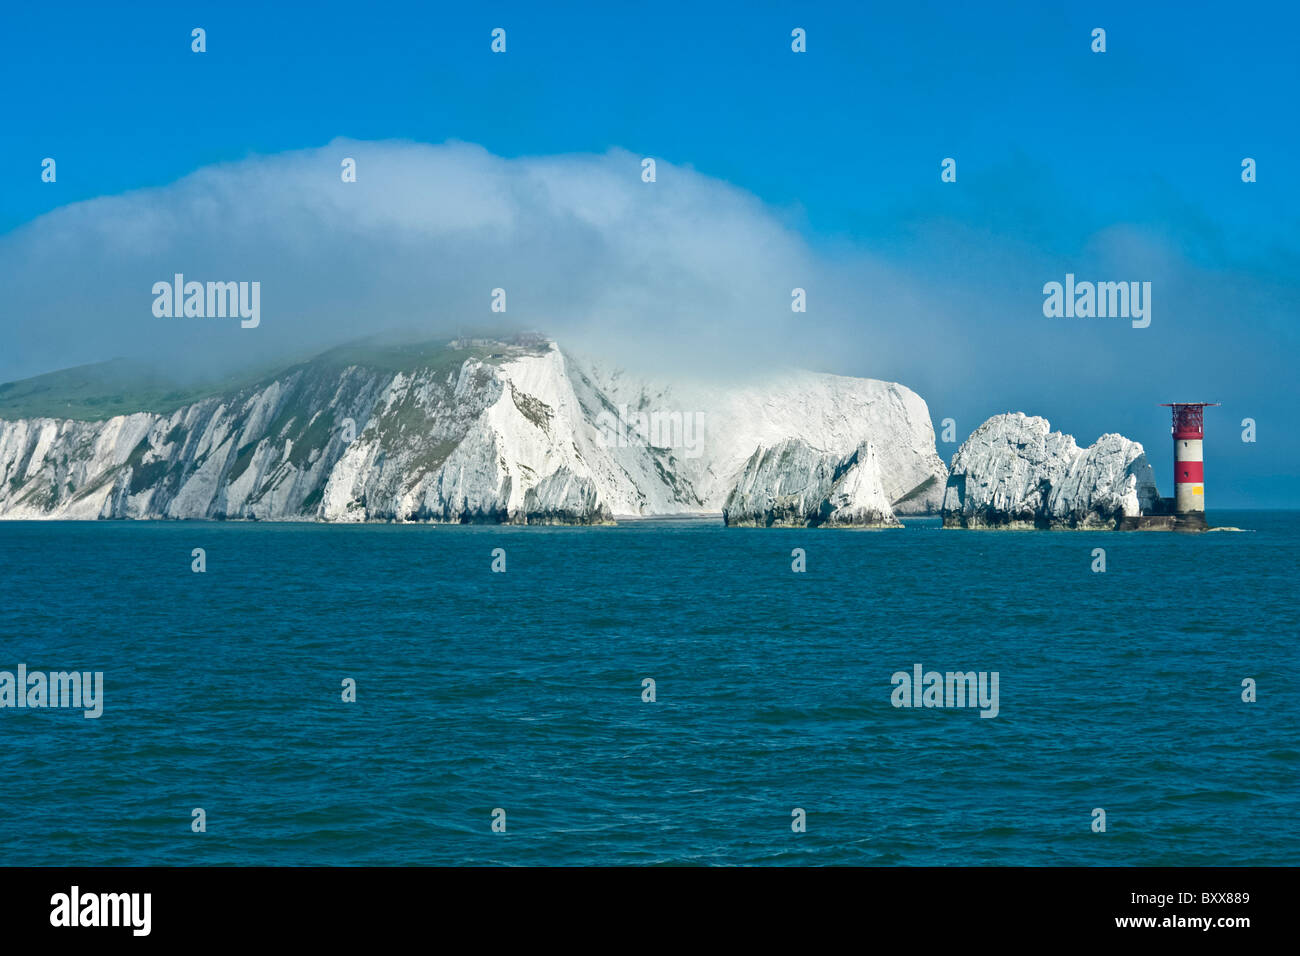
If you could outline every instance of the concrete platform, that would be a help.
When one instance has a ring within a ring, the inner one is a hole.
[[[1156,531],[1203,532],[1210,529],[1203,513],[1194,513],[1185,514],[1159,514],[1145,515],[1123,518],[1118,526],[1119,531]]]

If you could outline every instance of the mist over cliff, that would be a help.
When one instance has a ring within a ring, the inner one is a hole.
[[[661,159],[652,182],[642,181],[641,157],[619,149],[602,154],[501,159],[474,145],[336,140],[327,146],[204,168],[172,184],[79,203],[59,209],[0,239],[0,279],[9,302],[4,332],[11,345],[0,358],[0,381],[118,356],[158,361],[179,372],[212,373],[311,352],[366,334],[391,330],[416,335],[539,328],[586,352],[613,354],[649,369],[690,367],[714,377],[761,363],[818,364],[862,308],[837,292],[851,282],[841,269],[812,253],[796,231],[751,194]],[[261,320],[254,330],[215,318],[158,317],[152,310],[154,284],[180,274],[186,282],[260,282]],[[790,309],[794,288],[805,288],[816,322]],[[343,160],[355,162],[355,182],[343,182]]]

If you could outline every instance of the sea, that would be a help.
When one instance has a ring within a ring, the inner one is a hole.
[[[0,672],[102,672],[101,716],[71,707],[0,707],[0,865],[1069,865],[1232,866],[1300,864],[1300,590],[1300,512],[1216,512],[1210,522],[1244,529],[1205,534],[942,530],[937,519],[908,519],[902,531],[730,529],[713,520],[647,520],[593,528],[223,522],[0,522]],[[997,716],[978,706],[894,706],[919,664],[921,672],[997,674]]]

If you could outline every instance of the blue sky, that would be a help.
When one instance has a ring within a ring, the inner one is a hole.
[[[1292,5],[1048,4],[672,3],[266,4],[7,5],[0,37],[0,73],[6,90],[0,159],[0,235],[70,203],[170,184],[202,167],[356,140],[464,141],[506,158],[627,151],[691,169],[753,195],[816,256],[849,275],[863,255],[896,278],[890,302],[902,302],[908,280],[931,298],[905,320],[871,312],[872,282],[841,290],[836,333],[895,345],[826,356],[826,370],[896,379],[919,390],[938,420],[952,414],[963,436],[989,414],[1014,408],[1045,415],[1085,443],[1111,429],[1145,441],[1167,486],[1165,412],[1152,403],[1182,397],[1221,400],[1222,446],[1206,448],[1222,504],[1282,504],[1300,459],[1300,445],[1280,434],[1296,391],[1291,371],[1300,271],[1300,187],[1290,166],[1300,153],[1295,118],[1300,69],[1293,47],[1300,16]],[[1069,272],[1100,279],[1155,279],[1155,320],[1149,330],[1044,319],[1040,286]],[[0,377],[47,370],[49,354],[0,362]],[[41,183],[38,163],[46,155],[58,159],[58,183]],[[207,29],[208,53],[191,54],[188,34],[195,25]],[[1245,416],[1261,422],[1255,447],[1237,440]],[[1239,162],[1248,155],[1259,162],[1259,182],[1242,184]],[[958,160],[958,183],[939,183],[939,161]],[[491,55],[489,32],[507,29],[508,54]],[[789,33],[806,28],[808,53],[791,54]],[[1093,27],[1107,29],[1107,53],[1089,50]],[[5,330],[28,320],[11,312]]]
[[[962,4],[651,4],[350,4],[324,2],[307,5],[140,3],[117,9],[91,4],[9,6],[0,45],[7,96],[0,229],[8,229],[64,202],[168,181],[213,162],[325,143],[338,135],[362,139],[467,140],[502,156],[603,151],[613,145],[690,164],[806,218],[809,231],[887,243],[898,208],[967,213],[932,188],[937,158],[956,156],[963,179],[998,175],[1063,213],[1086,201],[1091,224],[1117,219],[1159,220],[1168,213],[1161,192],[1191,195],[1217,223],[1263,235],[1282,234],[1282,223],[1264,211],[1297,198],[1295,179],[1284,174],[1297,139],[1293,114],[1300,76],[1293,39],[1300,20],[1293,4],[1251,5],[1249,11],[1195,4],[999,4],[997,13]],[[1275,158],[1248,200],[1222,170],[1235,168],[1242,155]],[[29,175],[32,153],[58,156],[63,173],[57,194]],[[191,25],[207,28],[210,50],[200,58],[188,50]],[[809,54],[789,53],[790,25],[809,31]],[[508,29],[508,55],[488,54],[489,30]],[[1095,25],[1108,29],[1108,52],[1092,54],[1088,35]],[[1032,194],[1043,179],[1070,185],[1072,196]],[[1019,217],[1017,196],[998,214]]]

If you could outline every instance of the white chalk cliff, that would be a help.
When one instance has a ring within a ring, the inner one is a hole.
[[[754,453],[794,437],[838,460],[853,454],[865,441],[874,444],[883,489],[896,514],[938,514],[948,471],[935,449],[935,436],[926,403],[914,392],[898,383],[809,372],[783,373],[756,383],[708,387],[697,383],[664,385],[593,367],[588,372],[591,386],[613,404],[634,411],[667,408],[695,410],[705,421],[704,451],[697,457],[677,455],[676,472],[689,488],[698,508],[710,512],[720,511]]]
[[[798,438],[785,440],[770,448],[758,448],[747,462],[723,509],[724,520],[729,526],[860,527],[901,527],[882,485],[878,459],[873,445],[868,441],[844,458],[821,451]]]
[[[874,450],[871,466],[843,476],[835,509],[843,515],[937,512],[947,478],[924,401],[897,384],[813,373],[786,374],[760,384],[720,388],[650,384],[573,359],[552,343],[514,344],[476,342],[472,345],[402,347],[390,353],[344,347],[255,383],[203,397],[170,411],[141,411],[97,420],[0,414],[0,518],[246,518],[270,520],[604,523],[621,516],[718,513],[753,454],[798,436],[838,463],[870,440]],[[662,411],[693,423],[695,428],[648,435],[622,422]]]
[[[1053,431],[1045,418],[1009,413],[992,417],[973,432],[954,456],[942,507],[944,527],[987,528],[1116,528],[1121,520],[1151,510],[1158,498],[1153,471],[1140,444],[1117,434],[1104,434],[1092,446],[1080,450],[1073,437]]]

